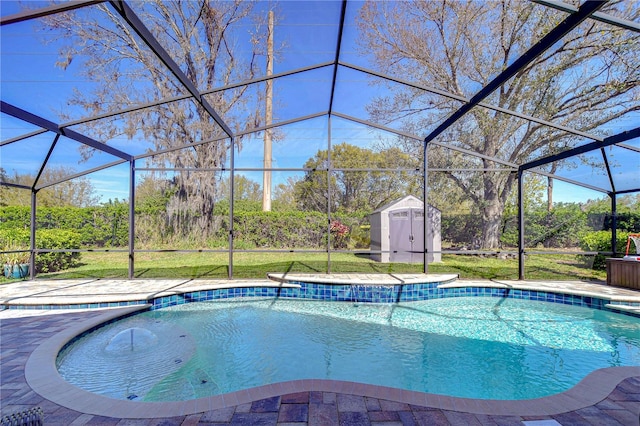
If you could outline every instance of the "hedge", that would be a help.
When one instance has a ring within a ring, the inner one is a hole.
[[[36,231],[36,247],[39,249],[60,250],[65,249],[79,249],[81,246],[80,234],[69,230],[51,229],[45,229]],[[81,255],[79,252],[50,252],[36,254],[36,272],[55,272],[76,266],[80,263]],[[0,247],[4,250],[19,248],[22,249],[28,249],[30,245],[30,230],[15,230],[0,230]]]
[[[300,248],[325,249],[327,241],[328,219],[326,214],[318,212],[284,211],[261,212],[259,203],[238,201],[235,205],[234,214],[235,242],[236,248]],[[118,202],[96,207],[81,208],[73,207],[37,208],[36,223],[39,232],[48,229],[69,230],[79,235],[80,247],[124,247],[128,245],[129,223],[128,204]],[[611,229],[611,215],[597,213],[589,214],[582,212],[579,205],[569,204],[548,212],[544,209],[528,212],[525,216],[525,244],[529,247],[540,245],[553,248],[572,247],[580,245],[579,236],[587,232]],[[136,245],[150,247],[165,245],[179,246],[190,245],[227,246],[229,227],[228,203],[218,202],[213,210],[212,235],[205,235],[187,220],[185,229],[173,230],[170,219],[165,211],[143,205],[136,207]],[[481,217],[477,214],[443,214],[441,233],[443,240],[455,244],[469,244],[480,240],[482,225]],[[334,235],[332,248],[365,248],[369,246],[368,218],[365,211],[354,214],[332,213],[332,220],[337,220],[349,229],[346,234]],[[30,225],[30,207],[0,207],[0,230],[28,230]],[[506,247],[517,247],[517,218],[513,216],[504,216],[500,242]],[[619,213],[617,219],[619,231],[640,232],[640,213]]]
[[[38,208],[36,212],[36,229],[41,230],[54,229],[58,230],[64,229],[73,231],[77,233],[83,246],[124,246],[128,244],[128,210],[126,204],[115,204],[98,207],[79,208],[75,207],[62,207]],[[22,229],[27,231],[30,227],[30,207],[0,207],[0,230]]]
[[[274,248],[278,249],[289,248],[303,248],[326,249],[327,242],[328,222],[327,215],[319,212],[301,212],[297,211],[285,212],[263,212],[250,211],[234,213],[234,243],[237,248]],[[362,248],[365,243],[368,248],[369,240],[368,233],[363,230],[364,219],[345,216],[336,216],[333,221],[342,225],[341,229],[334,226],[332,232],[332,247],[340,249],[349,247]],[[229,217],[219,217],[222,224],[217,235],[218,238],[223,238],[228,235],[229,225]],[[344,227],[348,228],[345,234]]]
[[[611,231],[597,231],[585,233],[580,240],[580,246],[583,251],[612,252],[611,247],[612,235]],[[624,253],[626,246],[628,236],[628,232],[616,232],[616,248],[618,253]],[[594,257],[592,269],[605,269],[606,265],[606,258],[612,256],[608,255],[599,254]],[[582,259],[587,260],[587,256],[583,256]]]

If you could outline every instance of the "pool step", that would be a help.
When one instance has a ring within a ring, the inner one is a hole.
[[[267,273],[268,278],[274,281],[284,283],[297,283],[301,282],[308,283],[324,284],[347,285],[394,285],[417,284],[430,283],[434,282],[439,283],[447,283],[452,282],[458,279],[458,274],[395,274],[373,273],[369,274],[365,273],[356,274],[348,273],[323,274],[299,273]]]
[[[614,309],[620,311],[629,312],[637,314],[640,314],[640,306],[623,305],[619,304],[606,304],[605,307],[610,309]]]

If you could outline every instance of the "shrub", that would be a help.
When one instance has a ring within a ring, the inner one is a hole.
[[[12,230],[10,231],[0,231],[0,250],[4,252],[0,257],[0,266],[11,266],[11,270],[18,265],[29,263],[30,259],[30,251],[21,251],[24,250],[28,250],[29,247],[28,240],[26,244],[22,241],[22,232],[19,230]]]
[[[580,240],[580,246],[583,251],[611,252],[611,242],[612,236],[611,231],[596,231],[583,234]],[[616,237],[616,248],[618,253],[624,253],[626,245],[628,233],[624,232],[617,232]],[[602,254],[597,254],[593,262],[593,269],[605,269],[606,263],[605,259],[610,256]],[[581,260],[586,260],[587,256],[580,256]]]
[[[40,249],[60,250],[63,249],[78,249],[81,245],[81,239],[79,234],[75,232],[67,230],[55,230],[43,229],[36,232],[36,247]],[[40,253],[36,255],[36,272],[55,272],[79,265],[81,254],[78,252],[52,252],[48,253]],[[3,249],[19,247],[25,248],[29,247],[30,231],[28,230],[12,229],[14,230],[0,230],[0,245]]]
[[[474,214],[444,214],[443,212],[441,219],[441,230],[442,240],[450,243],[454,245],[467,245],[479,240],[482,233],[482,223],[480,215]]]
[[[617,213],[616,218],[617,225],[616,227],[618,231],[622,230],[627,231],[631,233],[636,233],[640,232],[640,213]],[[605,216],[604,225],[605,229],[610,230],[613,226],[613,217],[609,214]]]
[[[326,236],[327,226],[326,215],[307,212],[240,212],[234,216],[234,230],[236,243],[248,248],[253,247],[260,248],[264,247],[275,248],[295,248],[322,247],[323,241],[326,245]],[[224,218],[221,229],[224,233],[228,232],[228,218]]]
[[[579,236],[583,233],[590,230],[587,223],[587,215],[581,211],[580,206],[576,204],[559,203],[551,212],[542,207],[531,209],[525,213],[525,247],[536,247],[540,245],[549,248],[558,248],[575,247],[579,245]],[[501,241],[505,246],[514,247],[518,246],[518,216],[512,215],[503,217],[503,225],[501,237]]]
[[[357,225],[357,224],[351,228],[350,239],[348,246],[349,249],[368,249],[370,246],[370,224]]]
[[[36,236],[36,245],[38,248],[55,250],[62,249],[79,249],[81,245],[81,239],[79,234],[75,232],[67,230],[48,230],[37,231]],[[41,272],[55,272],[79,265],[81,254],[78,252],[52,252],[50,253],[41,253],[36,256],[36,271]]]
[[[76,207],[42,207],[37,209],[36,216],[36,229],[41,230],[68,230],[79,233],[83,246],[126,246],[128,242],[128,209],[126,204],[119,203],[95,207],[82,208]],[[28,230],[30,226],[30,206],[12,206],[10,207],[0,207],[0,230]]]
[[[333,220],[330,224],[330,231],[333,237],[333,242],[334,248],[338,249],[342,249],[347,247],[347,242],[349,237],[350,231],[349,227],[345,225],[338,220]]]

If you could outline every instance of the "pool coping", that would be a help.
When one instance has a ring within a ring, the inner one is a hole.
[[[141,305],[158,302],[162,298],[177,298],[188,296],[184,302],[198,301],[190,296],[198,293],[255,288],[259,288],[285,291],[301,287],[300,283],[315,285],[358,286],[393,286],[400,287],[417,285],[436,284],[439,289],[476,288],[533,291],[588,297],[604,300],[616,305],[609,308],[621,308],[640,316],[640,291],[610,286],[598,282],[489,280],[459,279],[457,274],[325,274],[287,273],[283,274],[268,274],[268,279],[219,280],[201,279],[169,280],[150,280],[142,279],[130,280],[108,279],[67,280],[59,281],[43,280],[23,281],[0,286],[0,309],[21,310],[47,310],[108,308]]]
[[[421,273],[411,274],[404,273],[400,274],[389,273],[385,274],[374,273],[370,274],[352,274],[346,273],[324,274],[296,273],[268,273],[267,276],[270,280],[285,284],[291,284],[301,282],[334,285],[378,285],[382,286],[395,285],[403,285],[433,283],[448,283],[453,282],[459,278],[459,274],[425,274]]]
[[[272,280],[264,279],[218,280],[201,279],[171,280],[145,280],[93,279],[82,280],[78,279],[58,281],[66,284],[60,288],[49,288],[54,281],[46,280],[31,280],[16,282],[8,285],[31,287],[41,285],[44,281],[44,287],[36,290],[26,289],[18,294],[0,297],[0,306],[6,309],[33,310],[81,309],[112,308],[147,304],[156,299],[166,297],[177,296],[200,291],[209,291],[256,287],[269,288],[294,288],[298,285],[276,282]],[[95,292],[95,288],[98,284],[108,288],[117,288],[116,292],[111,291]],[[144,286],[149,283],[153,283],[158,285]],[[85,286],[93,286],[87,291]],[[132,282],[136,287],[131,286]]]
[[[570,389],[564,392],[546,397],[528,400],[488,400],[454,397],[353,382],[321,379],[305,379],[271,384],[229,393],[186,401],[164,402],[143,402],[115,399],[89,392],[68,383],[58,373],[55,363],[59,351],[75,337],[108,321],[149,309],[152,305],[146,304],[120,308],[112,308],[98,311],[93,318],[74,324],[47,339],[35,349],[29,357],[25,366],[25,378],[30,387],[43,397],[59,405],[88,414],[125,418],[159,418],[194,414],[237,405],[286,394],[309,391],[332,392],[384,399],[392,401],[439,409],[469,412],[474,414],[531,416],[557,414],[576,410],[596,404],[607,397],[619,383],[628,378],[640,376],[640,367],[613,367],[596,370]]]

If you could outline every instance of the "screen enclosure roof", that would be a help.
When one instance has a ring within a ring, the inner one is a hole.
[[[610,195],[640,192],[640,4],[589,2],[571,4],[549,0],[514,3],[528,15],[545,17],[546,28],[516,28],[494,2],[472,19],[445,8],[441,2],[367,2],[345,1],[220,2],[183,2],[180,8],[170,9],[171,3],[129,1],[1,2],[2,73],[0,154],[2,159],[3,184],[37,190],[69,179],[94,174],[129,162],[139,168],[169,153],[213,144],[228,150],[232,143],[237,147],[237,165],[227,156],[217,170],[262,168],[260,155],[250,156],[252,141],[270,129],[280,133],[281,144],[321,144],[328,136],[370,147],[376,142],[426,144],[460,154],[464,167],[490,167],[539,173]],[[177,142],[163,126],[181,114],[199,117]],[[607,33],[626,46],[615,54],[592,45],[590,36]],[[487,128],[504,128],[499,150],[487,149]],[[57,165],[70,165],[68,174],[46,181],[42,171]],[[586,51],[579,66],[563,69],[577,50]],[[507,49],[498,34],[523,35]],[[304,159],[283,161],[277,165],[302,170]],[[13,174],[31,175],[33,181],[17,183],[10,180]],[[270,90],[272,112],[265,116],[265,99]],[[147,130],[150,120],[155,120],[155,130]],[[592,95],[592,104],[579,104]],[[550,97],[544,90],[562,92]],[[428,22],[424,16],[441,16]],[[427,8],[441,8],[440,15]],[[162,141],[163,134],[175,140]]]

